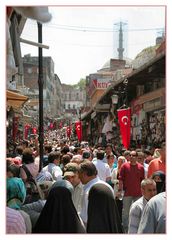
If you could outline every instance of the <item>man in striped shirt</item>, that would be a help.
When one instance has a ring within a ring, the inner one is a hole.
[[[19,211],[17,210],[11,209],[13,208],[6,207],[6,233],[9,234],[25,234],[26,232],[26,227],[24,219]]]
[[[144,208],[147,203],[152,197],[156,195],[157,191],[156,190],[156,182],[152,179],[147,178],[147,179],[142,180],[141,185],[141,187],[142,197],[140,198],[132,204],[130,210],[129,214],[129,218],[128,233],[137,233],[139,225]]]

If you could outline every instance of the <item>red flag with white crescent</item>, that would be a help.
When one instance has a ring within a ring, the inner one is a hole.
[[[82,137],[82,125],[81,121],[76,121],[78,122],[75,122],[76,131],[77,135],[79,141],[81,141]]]
[[[119,109],[117,110],[118,114],[118,120],[120,127],[120,132],[122,140],[122,143],[126,149],[128,149],[130,145],[130,135],[131,119],[131,109],[129,108],[125,108],[127,109]]]
[[[37,128],[35,127],[33,127],[32,132],[33,134],[37,134]]]
[[[66,129],[67,137],[70,138],[71,134],[71,126],[68,126]]]

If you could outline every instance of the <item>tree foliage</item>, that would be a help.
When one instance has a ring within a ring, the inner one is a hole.
[[[84,90],[86,86],[86,79],[82,78],[81,78],[79,82],[77,84],[73,85],[74,87],[74,88],[82,90]]]

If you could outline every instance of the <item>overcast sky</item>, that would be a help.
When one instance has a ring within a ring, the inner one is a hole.
[[[77,83],[82,78],[84,78],[91,73],[97,72],[110,58],[114,58],[114,41],[113,25],[121,21],[127,24],[128,31],[127,32],[128,36],[124,39],[127,43],[127,57],[133,59],[143,48],[155,45],[155,40],[161,29],[165,27],[165,7],[163,6],[150,7],[138,6],[122,6],[124,7],[115,6],[111,7],[107,6],[96,6],[80,7],[70,6],[61,7],[54,6],[49,7],[49,11],[52,15],[52,20],[48,23],[43,25],[43,43],[49,46],[49,50],[43,50],[43,56],[51,56],[55,65],[55,72],[59,77],[62,83],[73,84]],[[27,21],[21,37],[28,40],[37,41],[37,26],[36,21],[28,20]],[[26,44],[21,43],[22,55],[30,53],[33,56],[37,56],[38,52],[37,48]]]

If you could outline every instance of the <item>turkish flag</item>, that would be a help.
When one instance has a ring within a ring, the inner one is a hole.
[[[76,121],[78,122],[75,122],[76,131],[77,135],[79,141],[81,141],[82,137],[82,125],[81,121]]]
[[[118,121],[120,126],[120,130],[122,141],[122,143],[126,149],[128,149],[130,145],[130,135],[131,119],[131,109],[129,108],[125,108],[127,109],[121,109],[117,110],[118,114]]]
[[[32,131],[33,134],[37,134],[37,129],[38,128],[34,127],[33,126]]]
[[[24,138],[27,139],[28,137],[28,136],[30,125],[26,124],[24,127]]]
[[[71,127],[69,125],[66,129],[67,137],[70,138],[71,134]]]

